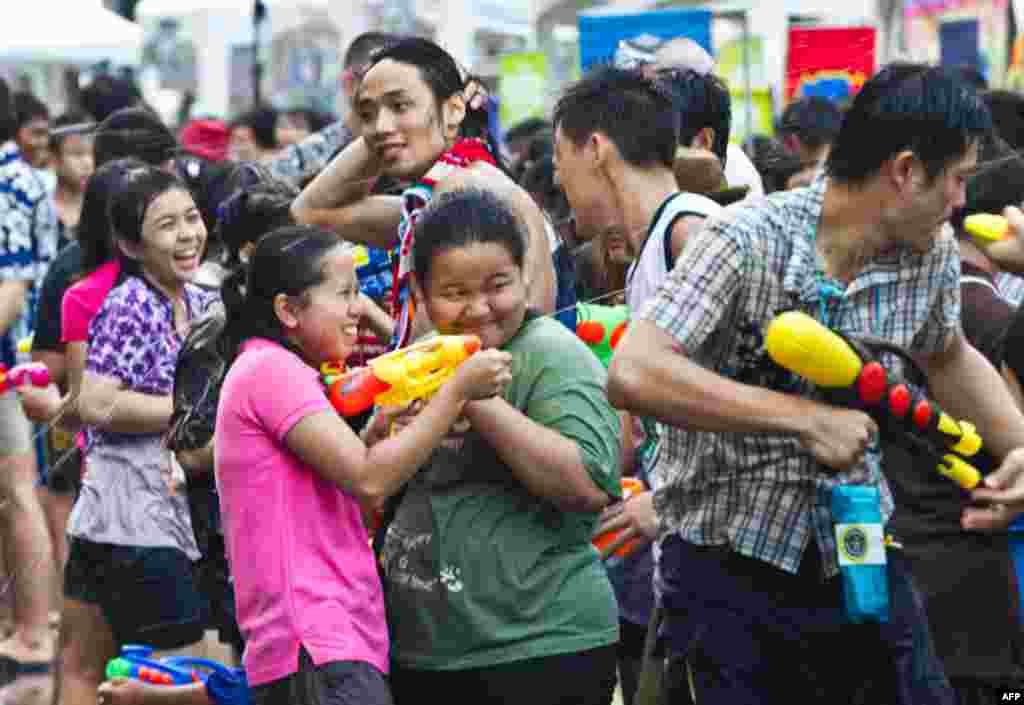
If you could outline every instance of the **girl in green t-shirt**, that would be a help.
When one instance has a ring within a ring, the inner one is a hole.
[[[425,694],[449,693],[473,703],[610,703],[615,683],[615,644],[618,639],[617,609],[612,589],[590,539],[600,511],[620,493],[621,431],[618,418],[606,399],[604,369],[577,338],[557,321],[529,312],[523,269],[527,230],[498,196],[478,190],[459,190],[439,196],[422,215],[415,232],[413,288],[440,334],[476,334],[485,348],[499,348],[513,354],[512,382],[501,396],[465,405],[464,415],[407,488],[384,535],[381,559],[392,642],[392,688],[397,705],[421,702]]]

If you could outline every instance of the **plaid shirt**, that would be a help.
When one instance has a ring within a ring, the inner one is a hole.
[[[273,159],[268,161],[266,165],[274,177],[299,186],[303,179],[313,176],[326,167],[330,160],[351,142],[355,138],[342,121],[336,121],[322,130],[307,137],[299,143],[289,146]]]
[[[827,182],[823,176],[810,187],[741,203],[727,210],[690,241],[668,281],[639,314],[673,336],[688,358],[721,375],[746,384],[807,396],[814,394],[811,386],[773,364],[764,352],[763,337],[768,323],[780,312],[798,308],[818,318],[823,304],[819,294],[824,277],[814,243]],[[883,518],[887,521],[894,507],[890,490],[880,471],[880,454],[874,445],[860,464],[842,474],[828,474],[792,435],[693,432],[666,425],[655,474],[660,480],[654,502],[664,531],[674,532],[693,544],[732,546],[732,550],[795,574],[811,538],[816,538],[827,577],[838,573],[829,501],[832,488],[839,484],[865,484],[881,488]],[[923,354],[941,351],[952,339],[959,323],[959,256],[954,238],[943,232],[926,255],[899,248],[873,258],[848,287],[832,281],[846,294],[826,301],[828,325],[848,335],[871,334]]]

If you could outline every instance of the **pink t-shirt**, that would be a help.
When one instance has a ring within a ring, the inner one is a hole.
[[[61,339],[62,343],[86,342],[88,338],[88,328],[115,283],[120,272],[120,261],[115,258],[101,266],[89,275],[69,288],[65,293],[62,302],[62,332]]]
[[[320,382],[318,372],[285,348],[264,338],[248,340],[223,381],[215,427],[215,464],[227,550],[233,576],[238,623],[246,640],[244,663],[250,685],[265,684],[297,672],[300,644],[318,665],[334,661],[351,660],[367,662],[387,674],[389,650],[382,589],[357,500],[304,464],[285,444],[285,436],[303,417],[332,410]]]

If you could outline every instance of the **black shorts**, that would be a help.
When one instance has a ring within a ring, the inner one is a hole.
[[[343,661],[331,662],[316,666],[305,649],[300,647],[298,671],[290,676],[259,686],[250,687],[252,705],[277,705],[282,702],[294,705],[392,705],[392,700],[385,676],[370,664],[359,661]]]
[[[391,676],[392,690],[396,705],[419,705],[426,699],[451,697],[475,705],[611,705],[616,683],[616,645],[611,645],[586,651],[541,657],[482,668],[450,671],[411,670],[393,666]]]
[[[144,548],[97,543],[71,536],[69,547],[69,555],[64,574],[64,593],[68,598],[100,606],[118,645],[138,644],[160,649],[175,649],[201,641],[206,623],[206,606],[197,588],[192,563],[182,551],[171,548]]]

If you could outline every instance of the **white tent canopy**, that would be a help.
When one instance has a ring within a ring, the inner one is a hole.
[[[136,65],[140,62],[143,36],[141,27],[104,8],[97,0],[25,0],[5,6],[3,23],[0,31],[0,61],[42,61],[81,64],[88,64],[108,60],[120,65]]]

